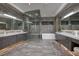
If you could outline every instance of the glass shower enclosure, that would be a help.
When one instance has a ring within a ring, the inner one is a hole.
[[[29,33],[32,39],[35,38],[40,38],[40,22],[37,18],[35,21],[35,19],[31,21],[30,22],[28,26],[30,27],[28,27],[29,29]]]

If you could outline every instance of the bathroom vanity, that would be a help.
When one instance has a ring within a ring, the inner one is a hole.
[[[23,32],[19,30],[10,30],[8,31],[0,31],[0,49],[4,48],[17,42],[24,40],[26,40],[27,34],[27,32]]]
[[[79,47],[79,31],[75,30],[72,30],[68,31],[56,32],[56,41],[62,44],[67,48],[72,51],[73,51],[74,47]]]

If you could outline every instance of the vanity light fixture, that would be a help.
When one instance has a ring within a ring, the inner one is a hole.
[[[0,22],[0,24],[7,24],[4,22]]]
[[[2,14],[5,16],[15,19],[18,19],[16,17],[6,14]]]
[[[75,12],[71,12],[69,13],[62,18],[66,18],[74,14],[75,14]]]
[[[2,14],[5,16],[12,18],[16,20],[22,21],[22,20],[13,16],[6,14]]]

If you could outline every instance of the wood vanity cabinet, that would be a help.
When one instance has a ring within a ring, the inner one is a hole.
[[[22,40],[22,34],[18,34],[20,35],[16,35],[16,42],[18,42]]]
[[[17,38],[16,42],[23,41],[21,40],[26,40],[27,38],[27,34],[26,33],[22,34],[16,35],[16,40]]]
[[[56,41],[62,44],[71,51],[73,51],[74,47],[79,47],[79,39],[77,38],[70,37],[68,36],[64,36],[66,35],[56,33]],[[64,32],[64,34],[65,34],[65,33]]]
[[[0,49],[4,48],[12,44],[16,43],[16,36],[8,36],[6,37],[0,37]]]
[[[28,39],[27,38],[27,37],[26,33],[22,34],[12,35],[10,36],[0,37],[0,49],[4,48],[11,45],[16,43],[17,42],[24,40]]]
[[[16,35],[12,35],[14,36],[7,36],[6,39],[7,45],[13,44],[16,43]],[[5,40],[5,39],[4,38],[4,40]]]
[[[57,41],[63,44],[65,43],[65,39],[67,39],[65,37],[59,34],[56,34],[56,41]]]
[[[70,38],[63,35],[57,34],[56,35],[56,41],[62,44],[67,48],[70,50],[72,50],[72,48],[71,45],[72,47],[71,43],[71,39]]]
[[[6,43],[5,44],[6,38],[4,37],[0,37],[0,49],[2,49]],[[4,39],[5,39],[5,40],[4,41]],[[3,45],[3,43],[4,43],[4,44]]]

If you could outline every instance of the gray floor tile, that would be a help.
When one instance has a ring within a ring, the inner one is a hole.
[[[60,47],[57,48],[57,47],[55,47],[57,42],[53,40],[34,40],[32,41],[31,39],[30,41],[28,42],[28,44],[27,44],[27,40],[26,43],[23,45],[22,46],[19,46],[14,49],[15,49],[6,54],[4,56],[68,56],[69,54],[66,54],[62,52]],[[59,50],[58,48],[60,48]]]

